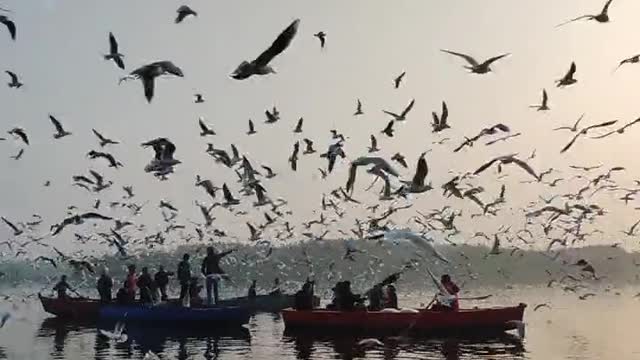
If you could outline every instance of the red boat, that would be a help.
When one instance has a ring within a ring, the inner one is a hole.
[[[97,300],[76,298],[60,299],[41,296],[43,295],[38,294],[44,310],[48,313],[55,315],[58,317],[79,320],[95,320],[98,318],[100,307],[100,302]]]
[[[521,303],[517,306],[511,307],[498,307],[482,309],[461,309],[457,311],[448,311],[420,310],[416,312],[371,312],[363,310],[344,312],[320,309],[301,311],[290,309],[283,310],[282,314],[285,325],[288,330],[298,329],[311,330],[346,330],[350,332],[371,333],[383,333],[409,331],[417,335],[466,332],[475,333],[497,333],[515,329],[522,321],[526,305]]]

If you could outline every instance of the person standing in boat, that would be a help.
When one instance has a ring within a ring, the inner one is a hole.
[[[312,310],[314,306],[314,288],[315,282],[307,278],[306,282],[303,285],[301,290],[297,291],[295,295],[294,308],[297,310]]]
[[[183,254],[183,260],[178,264],[177,275],[178,279],[180,283],[180,296],[179,298],[181,303],[183,304],[189,299],[185,300],[189,295],[189,291],[191,279],[191,267],[189,261],[190,257],[189,254]]]
[[[376,284],[366,294],[369,300],[368,311],[379,311],[383,309],[383,303],[384,297],[383,286],[380,284]]]
[[[280,281],[278,277],[277,276],[274,280],[274,285],[272,289],[269,293],[269,295],[271,295],[278,296],[282,294],[282,292],[280,288]]]
[[[69,297],[66,292],[67,292],[67,290],[71,291],[77,294],[77,292],[68,284],[66,275],[62,275],[60,281],[54,286],[53,290],[56,291],[58,300],[59,299],[69,299]]]
[[[107,270],[103,269],[100,277],[97,282],[97,288],[99,295],[101,303],[110,303],[112,300],[112,296],[113,280],[108,274]]]
[[[133,263],[128,266],[128,273],[125,282],[125,289],[126,289],[129,302],[134,303],[137,291],[137,285],[138,279],[136,273],[136,267]]]
[[[165,271],[164,267],[160,264],[159,270],[155,273],[154,278],[156,285],[160,292],[161,298],[160,296],[161,301],[168,301],[167,291],[167,287],[169,282],[169,277],[174,275],[174,273]]]
[[[398,309],[398,301],[397,296],[396,289],[394,285],[388,285],[386,288],[386,294],[384,304],[384,308],[387,308]]]
[[[207,249],[207,256],[202,260],[201,270],[202,274],[206,276],[207,305],[213,305],[214,301],[217,304],[219,300],[219,293],[218,282],[225,274],[223,270],[221,269],[220,264],[221,259],[233,252],[233,249],[219,253],[216,252],[214,248],[210,246]],[[213,299],[212,296],[212,289],[213,291]]]
[[[256,286],[257,281],[256,280],[252,280],[252,282],[249,288],[248,293],[248,297],[249,299],[253,299],[256,298],[257,295]]]
[[[137,286],[140,291],[140,301],[145,304],[152,303],[152,290],[153,280],[151,276],[148,271],[148,267],[143,267],[140,275],[137,280]]]

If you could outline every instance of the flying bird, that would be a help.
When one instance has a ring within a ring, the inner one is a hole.
[[[408,165],[404,156],[398,152],[399,153],[394,154],[391,159],[392,161],[396,161],[397,162],[405,168],[408,168]]]
[[[400,115],[397,114],[386,110],[383,110],[384,113],[393,117],[395,121],[402,121],[406,120],[406,115],[410,112],[413,107],[415,103],[415,99],[412,99],[408,106],[404,109]]]
[[[114,35],[110,31],[109,36],[110,49],[109,54],[104,55],[104,60],[113,60],[120,69],[125,70],[125,65],[123,59],[124,55],[120,53],[118,47],[118,43]]]
[[[362,115],[364,114],[362,108],[362,104],[360,99],[357,99],[357,106],[356,110],[353,115],[356,116]]]
[[[535,172],[527,163],[515,157],[517,154],[512,154],[510,155],[500,156],[491,160],[480,167],[472,174],[477,175],[479,174],[491,166],[495,163],[499,163],[499,166],[505,165],[514,164],[518,166],[524,170],[532,176],[537,180],[540,180],[539,176]]]
[[[198,104],[206,102],[202,94],[198,93],[197,93],[195,94],[194,95],[194,103]]]
[[[383,133],[389,137],[393,137],[394,135],[394,130],[393,128],[394,122],[392,119],[387,125],[381,132],[382,133]]]
[[[267,118],[265,121],[265,123],[267,123],[271,124],[277,122],[279,119],[279,117],[275,111],[273,112],[267,110],[266,109],[265,114]]]
[[[202,137],[210,135],[216,135],[215,131],[214,131],[210,128],[204,123],[204,119],[201,117],[199,119],[199,126],[201,130],[200,136]]]
[[[640,118],[638,118],[616,130],[611,131],[602,135],[592,137],[592,139],[599,139],[604,138],[616,133],[619,134],[623,134],[626,129],[640,122]]]
[[[577,83],[577,81],[574,77],[577,68],[575,62],[572,62],[570,68],[563,78],[556,80],[557,86],[558,87],[563,87],[572,85],[576,83]]]
[[[330,145],[326,153],[321,154],[320,157],[328,159],[328,167],[327,169],[330,174],[333,171],[338,155],[344,159],[346,155],[342,147],[343,144],[342,141],[337,142],[337,143]]]
[[[252,135],[258,133],[255,130],[254,124],[252,120],[250,118],[248,121],[249,130],[247,131],[247,135]]]
[[[640,54],[638,54],[631,57],[625,59],[621,61],[620,62],[616,68],[615,67],[614,72],[622,66],[626,64],[635,64],[640,62]]]
[[[10,156],[13,160],[19,160],[21,159],[23,155],[25,150],[22,148],[21,148],[16,155]]]
[[[113,155],[105,152],[100,152],[93,150],[92,150],[87,153],[87,156],[91,159],[103,158],[106,159],[109,163],[109,167],[112,167],[117,169],[118,167],[122,167],[123,165],[121,162],[117,161]]]
[[[292,155],[289,157],[289,161],[291,165],[291,169],[294,171],[297,171],[297,165],[299,149],[299,143],[297,140],[294,144]]]
[[[422,193],[427,191],[433,189],[432,185],[424,183],[427,175],[428,175],[428,166],[425,158],[426,152],[425,152],[420,155],[417,163],[416,170],[415,174],[413,178],[410,182],[404,181],[402,182],[406,185],[408,185],[408,192],[413,193]]]
[[[99,220],[108,221],[114,219],[111,217],[105,216],[98,213],[88,212],[81,215],[74,215],[65,219],[59,224],[54,224],[51,228],[53,237],[58,234],[67,226],[70,225],[79,225],[83,224],[87,220]]]
[[[538,110],[536,111],[546,111],[551,109],[548,106],[548,95],[546,89],[543,89],[542,94],[542,100],[541,104],[537,105],[531,105],[530,108],[534,108]]]
[[[62,125],[53,115],[49,114],[49,118],[56,130],[56,133],[52,136],[56,139],[58,139],[72,134],[72,133],[65,130],[64,129]]]
[[[174,154],[176,150],[176,146],[171,141],[166,138],[156,138],[156,139],[146,142],[141,145],[143,147],[152,147],[155,153],[154,159],[145,167],[145,172],[152,172],[158,175],[165,175],[167,173],[172,171],[174,166],[182,162],[174,158]]]
[[[578,130],[578,126],[583,119],[585,115],[586,114],[582,114],[574,124],[572,127],[566,126],[560,127],[553,129],[554,131],[561,130],[568,130],[572,132],[577,132]]]
[[[11,88],[15,88],[17,89],[23,86],[24,84],[20,82],[18,76],[13,72],[8,70],[4,72],[9,75],[11,79],[11,82],[8,83],[8,87]]]
[[[401,74],[394,79],[394,85],[395,89],[398,89],[400,85],[406,74],[406,72],[402,72]]]
[[[326,33],[325,33],[322,31],[321,31],[315,34],[314,33],[314,37],[318,38],[320,42],[321,48],[322,49],[324,49],[325,45],[326,37]]]
[[[7,133],[17,137],[18,137],[27,145],[29,145],[29,140],[25,130],[19,127],[16,127],[11,130]]]
[[[460,57],[467,61],[471,65],[463,67],[467,69],[473,73],[480,74],[485,74],[491,71],[490,65],[494,62],[507,56],[511,54],[507,53],[497,56],[491,58],[487,60],[482,63],[478,63],[474,58],[468,55],[443,49],[441,51],[452,55]]]
[[[12,229],[13,233],[14,236],[18,236],[22,234],[24,232],[15,225],[4,217],[0,217],[4,223]]]
[[[120,79],[120,82],[129,79],[140,79],[142,82],[146,99],[150,103],[154,95],[155,79],[161,75],[170,74],[179,77],[184,77],[182,70],[170,61],[158,61],[138,68],[131,72],[129,76]]]
[[[11,38],[15,41],[16,37],[16,27],[15,23],[6,16],[2,15],[0,15],[0,23],[4,24],[7,28],[10,34]]]
[[[237,205],[241,202],[233,196],[226,183],[224,183],[222,188],[223,192],[223,196],[225,200],[225,206],[228,206]]]
[[[182,22],[187,16],[197,16],[197,12],[196,12],[186,5],[182,5],[176,11],[178,15],[177,16],[174,23],[178,24]]]
[[[608,0],[599,14],[595,15],[585,15],[574,18],[558,25],[555,27],[560,27],[570,23],[584,19],[589,20],[594,20],[600,23],[607,23],[610,19],[608,14],[608,10],[613,0]]]
[[[305,138],[303,140],[305,144],[305,149],[303,152],[305,155],[314,153],[317,151],[313,148],[313,144],[314,144],[312,140]]]
[[[301,117],[298,121],[295,128],[294,128],[293,132],[296,133],[302,133],[303,129],[302,131],[303,123],[304,119]]]
[[[266,50],[252,62],[243,61],[237,68],[231,76],[233,78],[239,80],[247,79],[253,75],[264,75],[276,72],[269,64],[275,57],[281,53],[288,47],[295,36],[300,22],[300,20],[296,19],[280,34],[267,50]]]
[[[97,138],[98,136],[98,138],[100,142],[100,146],[103,147],[110,144],[114,145],[119,144],[119,142],[105,137],[95,129],[92,129],[92,131]]]
[[[369,170],[370,174],[381,170],[388,174],[398,177],[399,175],[397,171],[384,159],[380,157],[361,157],[351,162],[348,179],[345,187],[347,192],[351,192],[355,186],[356,175],[358,167],[363,166],[373,165],[373,168]]]
[[[603,127],[607,127],[613,125],[618,122],[616,121],[618,120],[613,120],[605,122],[588,126],[580,130],[563,149],[561,149],[560,153],[563,153],[570,149],[580,136],[584,136],[585,135],[591,130]]]
[[[374,135],[370,135],[370,141],[371,145],[369,146],[368,151],[370,153],[376,152],[380,150],[377,146],[377,140],[375,136]]]
[[[275,177],[277,175],[270,167],[263,165],[260,166],[267,171],[266,178],[270,179],[271,178]]]
[[[434,133],[436,133],[444,130],[450,128],[447,122],[448,118],[448,109],[447,105],[444,100],[442,103],[442,112],[440,116],[435,112],[432,112],[432,116],[433,120],[431,125]]]

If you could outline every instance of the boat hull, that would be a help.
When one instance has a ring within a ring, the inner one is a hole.
[[[416,335],[424,335],[458,333],[497,333],[517,328],[518,322],[522,322],[526,305],[521,304],[513,307],[501,307],[482,309],[462,309],[458,311],[443,311],[421,310],[416,313],[375,312],[361,311],[343,312],[318,309],[307,311],[298,311],[291,309],[286,309],[282,311],[283,320],[287,330],[313,330],[313,332],[340,331],[363,333],[388,333],[409,332]]]
[[[97,320],[101,304],[98,300],[86,299],[61,299],[46,297],[39,295],[44,311],[61,318],[86,321]]]
[[[100,308],[99,317],[101,321],[117,321],[143,323],[162,323],[176,325],[202,326],[204,327],[212,325],[235,325],[239,326],[248,323],[251,313],[249,309],[241,307],[221,307],[199,308],[192,308],[168,305],[160,305],[156,306],[146,305],[138,305],[124,306],[108,305]]]

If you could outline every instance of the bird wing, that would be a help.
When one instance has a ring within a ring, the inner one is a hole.
[[[7,70],[7,71],[4,72],[6,73],[10,76],[13,83],[17,82],[18,80],[18,78],[16,74],[12,72]]]
[[[254,63],[258,66],[264,66],[268,64],[272,59],[284,51],[290,44],[292,40],[296,35],[300,20],[296,19],[285,29],[283,30],[269,48],[262,53],[259,57],[254,60]]]
[[[18,231],[17,227],[12,223],[5,218],[4,217],[0,217],[3,221],[4,222],[15,231]]]
[[[570,149],[576,141],[583,133],[583,131],[580,132],[579,131],[563,149],[561,149],[560,153],[563,153]]]
[[[93,212],[89,212],[82,215],[81,214],[81,218],[86,219],[94,219],[107,220],[111,220],[114,218],[106,216]]]
[[[141,76],[141,80],[143,84],[145,97],[149,103],[152,99],[154,95],[154,85],[155,81],[154,78],[142,77]]]
[[[587,134],[587,132],[593,129],[610,126],[617,123],[618,120],[612,120],[610,121],[609,121],[598,124],[591,125],[585,128],[581,131],[582,133]]]
[[[602,135],[591,137],[593,139],[601,139],[609,136],[619,131],[617,130],[613,130],[611,131],[606,133]]]
[[[460,53],[447,50],[441,49],[441,51],[446,53],[460,57],[461,57],[466,60],[469,64],[473,66],[477,66],[479,65],[477,61],[472,57],[468,55]]]
[[[167,140],[165,145],[162,151],[162,160],[171,160],[173,159],[173,155],[176,149],[176,146],[171,142]]]
[[[51,122],[52,122],[58,133],[64,132],[64,130],[61,124],[54,116],[50,115],[49,116]]]
[[[357,171],[357,166],[359,165],[356,165],[352,163],[352,164],[349,170],[349,176],[345,188],[346,186],[346,191],[352,191],[355,183]]]
[[[609,7],[611,4],[613,0],[608,0],[604,6],[602,10],[601,14],[607,14],[608,12]]]
[[[203,121],[202,118],[199,118],[199,125],[203,133],[206,133],[210,131],[210,130]]]
[[[448,109],[447,105],[445,101],[443,101],[442,104],[442,114],[440,118],[440,125],[445,125],[447,124],[448,114]]]
[[[401,116],[397,114],[396,113],[385,110],[381,110],[386,114],[389,115],[395,118],[399,118]]]
[[[566,78],[573,78],[573,77],[575,73],[577,68],[575,62],[572,62],[569,70],[565,77]]]
[[[488,66],[489,65],[496,61],[509,55],[511,54],[507,53],[504,53],[506,54],[499,55],[491,58],[485,61],[482,65]]]
[[[249,120],[249,130],[250,132],[254,132],[254,124],[252,120]]]
[[[573,22],[583,19],[587,18],[591,18],[594,16],[590,15],[583,15],[569,20],[557,25],[556,27],[560,27],[570,23]]]
[[[415,99],[412,99],[408,106],[405,108],[401,115],[403,117],[404,117],[410,112],[413,107],[415,103]]]
[[[388,136],[393,136],[392,132],[393,128],[394,121],[393,120],[388,123],[388,124],[382,132],[385,133],[392,133]]]
[[[424,181],[428,173],[428,166],[425,158],[423,154],[419,159],[417,163],[416,172],[412,180],[413,185],[421,187],[424,186]]]
[[[542,100],[542,106],[546,106],[548,101],[548,95],[546,89],[543,89]]]
[[[530,166],[529,164],[519,159],[515,158],[513,158],[513,162],[524,170],[538,180],[540,179],[538,175],[535,172]]]
[[[234,199],[231,193],[226,184],[225,182],[223,185],[222,191],[223,189],[223,195],[226,201],[228,202]]]
[[[371,147],[375,149],[376,147],[377,149],[377,140],[375,136],[374,135],[370,135]]]
[[[110,50],[110,54],[117,54],[118,52],[118,44],[116,39],[112,32],[109,33]]]
[[[123,61],[121,57],[116,56],[115,58],[114,56],[114,61],[120,69],[124,70],[125,68],[124,62]]]
[[[102,134],[101,134],[97,131],[94,129],[92,129],[92,131],[99,140],[104,141],[105,139]]]
[[[5,19],[0,20],[7,28],[11,36],[12,40],[15,40],[16,36],[16,27],[14,22],[6,18],[3,18]]]
[[[498,161],[502,158],[495,158],[488,162],[483,165],[476,170],[476,171],[472,174],[477,175],[482,172],[488,168],[497,161]]]

